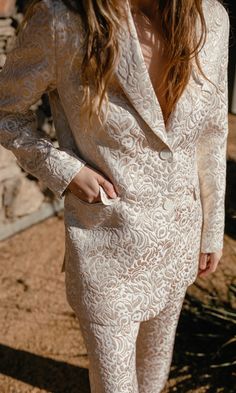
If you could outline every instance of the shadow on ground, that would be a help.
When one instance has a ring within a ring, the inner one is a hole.
[[[0,373],[13,378],[19,381],[27,383],[34,387],[40,388],[49,392],[58,393],[90,393],[88,374],[88,370],[67,364],[67,363],[40,356],[24,351],[15,349],[5,345],[0,345]]]
[[[171,372],[169,377],[176,379],[175,385],[173,391],[180,393],[186,393],[198,388],[205,388],[204,392],[211,393],[222,392],[235,393],[236,379],[236,363],[234,354],[236,353],[236,340],[235,333],[236,313],[225,304],[218,308],[222,312],[216,312],[217,308],[207,306],[198,300],[187,294],[185,300],[184,306],[180,318],[178,326]]]
[[[166,392],[188,393],[198,391],[210,393],[223,392],[234,393],[236,384],[235,360],[233,360],[233,355],[236,351],[236,342],[231,340],[235,330],[235,316],[222,318],[227,311],[227,303],[223,307],[223,314],[216,315],[209,313],[209,307],[203,304],[197,299],[187,294],[178,325],[173,358],[169,380],[174,379],[176,384]],[[4,345],[0,345],[0,373],[13,378],[19,381],[27,383],[34,387],[55,393],[90,393],[88,370],[59,361],[39,356],[25,351],[15,349]]]

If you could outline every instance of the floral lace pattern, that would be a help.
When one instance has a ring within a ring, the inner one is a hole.
[[[173,354],[176,331],[182,306],[185,296],[184,292],[176,300],[174,291],[173,291],[165,308],[155,317],[149,320],[138,323],[133,322],[127,325],[115,326],[97,324],[86,320],[80,320],[80,325],[86,346],[89,359],[89,374],[91,393],[158,393],[162,392],[168,378],[170,368]]]
[[[156,316],[166,305],[173,290],[176,300],[197,277],[199,252],[212,252],[222,248],[224,229],[224,203],[226,170],[227,110],[227,78],[229,19],[224,7],[215,0],[207,0],[203,2],[208,31],[207,41],[200,53],[200,61],[207,76],[218,85],[218,89],[203,78],[194,66],[189,83],[171,115],[166,128],[141,52],[131,13],[128,8],[129,29],[120,32],[121,57],[109,92],[109,110],[106,122],[102,127],[96,118],[89,129],[80,112],[82,87],[79,73],[83,49],[82,25],[79,15],[69,11],[61,1],[43,0],[34,6],[34,11],[24,30],[18,37],[15,48],[7,55],[6,62],[0,74],[0,143],[15,154],[20,165],[27,171],[39,178],[60,198],[65,195],[65,223],[66,237],[65,266],[67,297],[71,306],[82,318],[104,325],[126,324],[132,321],[144,321]],[[103,193],[102,203],[87,204],[67,190],[67,186],[78,171],[82,169],[86,162],[107,176],[118,190],[119,197],[114,203],[107,203]],[[46,135],[38,130],[35,116],[30,108],[44,92],[48,92],[60,149],[54,148]]]

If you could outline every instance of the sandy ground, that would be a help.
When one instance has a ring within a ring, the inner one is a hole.
[[[53,217],[1,243],[0,248],[1,259],[0,270],[0,366],[0,393],[48,392],[65,393],[89,393],[88,370],[88,361],[84,344],[80,332],[79,325],[66,301],[64,285],[64,273],[60,272],[64,249],[64,227],[63,220],[58,217]],[[169,383],[166,392],[209,392],[209,381],[205,382],[200,365],[195,359],[190,365],[191,358],[184,356],[184,351],[194,351],[195,344],[191,332],[191,316],[186,310],[181,318]],[[222,303],[227,300],[228,288],[236,274],[236,241],[225,236],[225,255],[217,271],[207,279],[199,278],[188,290],[189,297],[198,299],[207,304],[212,296],[217,297],[217,301]],[[214,389],[213,392],[232,391]],[[199,371],[202,379],[197,378]],[[226,378],[231,377],[226,372]],[[188,302],[186,297],[186,307]]]
[[[51,218],[20,233],[0,243],[0,393],[54,392],[59,393],[89,393],[88,366],[88,359],[78,323],[65,298],[64,273],[60,272],[64,253],[64,228],[63,214]],[[170,377],[164,393],[176,392],[215,393],[221,392],[234,393],[236,372],[230,367],[211,368],[212,357],[220,343],[229,338],[231,333],[225,320],[216,328],[208,322],[201,316],[195,317],[193,313],[194,304],[215,304],[221,307],[236,308],[235,296],[229,296],[229,286],[236,283],[236,241],[230,225],[231,236],[225,236],[224,256],[221,261],[216,272],[207,278],[200,278],[188,289],[178,328]],[[212,337],[204,341],[200,336],[207,334],[214,328]]]

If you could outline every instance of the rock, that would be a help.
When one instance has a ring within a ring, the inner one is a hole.
[[[8,17],[12,15],[16,12],[15,5],[15,0],[1,0],[0,3],[0,17]]]
[[[11,218],[15,218],[27,215],[39,209],[42,204],[44,200],[44,196],[39,190],[36,182],[30,180],[24,177],[18,179],[13,182],[8,182],[8,186],[5,192],[4,197],[4,204],[6,211],[6,217]]]
[[[18,176],[10,179],[5,180],[3,184],[4,184],[3,201],[3,207],[9,207],[13,201],[17,194],[20,186],[21,181],[19,177]]]
[[[3,183],[0,183],[0,212],[2,210],[3,206],[3,199],[4,185]]]
[[[12,22],[12,19],[10,18],[3,18],[5,19],[0,19],[0,27],[11,26]]]
[[[17,163],[16,158],[12,152],[8,150],[1,146],[0,147],[0,183],[6,181],[6,180],[14,178],[18,176],[22,176],[23,173],[20,167]]]
[[[2,182],[9,179],[14,178],[17,176],[21,175],[22,172],[19,166],[15,164],[11,164],[13,165],[9,165],[9,167],[2,168],[0,171],[0,182]]]
[[[24,17],[25,16],[21,13],[17,13],[15,14],[14,15],[14,20],[16,20],[18,24],[21,23]]]
[[[11,26],[0,26],[0,35],[5,36],[14,36],[15,34],[15,29]]]
[[[15,44],[16,36],[11,36],[13,37],[8,37],[6,41],[5,51],[6,53],[10,52],[13,48]]]
[[[2,68],[4,66],[6,58],[6,55],[4,54],[0,54],[0,67]]]
[[[1,169],[4,168],[9,167],[9,165],[16,164],[16,158],[13,153],[9,150],[0,145],[0,171],[1,173]]]

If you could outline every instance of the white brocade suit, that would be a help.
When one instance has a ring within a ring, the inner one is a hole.
[[[7,55],[6,62],[0,74],[0,143],[14,153],[20,166],[39,179],[54,192],[58,198],[64,198],[65,242],[65,255],[64,262],[67,298],[71,306],[87,326],[108,329],[124,328],[131,329],[134,340],[138,325],[165,315],[165,323],[173,327],[165,348],[169,348],[169,357],[173,346],[174,332],[186,288],[195,281],[198,271],[199,252],[216,252],[223,248],[225,183],[226,177],[226,148],[228,129],[228,103],[227,78],[229,23],[228,13],[217,0],[202,0],[207,27],[207,39],[199,54],[199,59],[203,70],[212,83],[205,79],[194,64],[188,84],[173,110],[166,125],[145,64],[130,8],[127,8],[129,29],[119,31],[119,39],[121,52],[114,76],[108,89],[109,109],[104,125],[95,116],[89,127],[80,111],[83,89],[80,72],[83,55],[83,32],[80,16],[70,10],[59,0],[42,0],[34,6],[34,11],[22,32],[18,35],[15,46]],[[111,201],[100,186],[101,202],[89,203],[80,199],[67,189],[69,183],[86,163],[100,172],[114,184],[119,196]],[[38,130],[36,115],[30,108],[44,93],[48,94],[58,140],[59,148],[54,147],[49,137],[43,132]],[[134,392],[124,387],[117,389],[114,380],[108,389],[100,390],[111,393]],[[123,355],[127,354],[128,346],[123,346]],[[93,392],[100,392],[94,383]],[[166,376],[168,366],[161,374]],[[92,345],[88,338],[87,345]],[[152,380],[149,375],[146,380]]]

